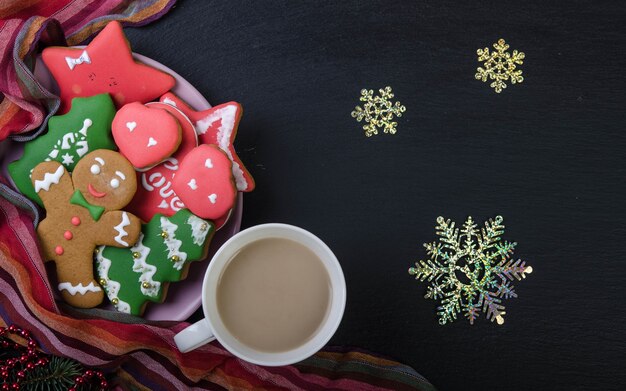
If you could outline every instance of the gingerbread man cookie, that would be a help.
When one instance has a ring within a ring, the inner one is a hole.
[[[141,228],[141,222],[136,216],[121,210],[131,199],[137,187],[135,172],[131,164],[119,153],[109,150],[100,149],[87,154],[77,163],[71,176],[62,164],[56,161],[43,162],[37,165],[32,172],[32,183],[36,193],[41,199],[47,212],[47,217],[36,227],[45,260],[55,262],[58,280],[58,288],[64,300],[75,307],[88,308],[96,306],[102,302],[104,294],[93,274],[93,252],[97,245],[108,245],[118,247],[130,247],[137,241]]]

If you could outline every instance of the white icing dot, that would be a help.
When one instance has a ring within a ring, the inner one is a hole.
[[[115,189],[119,187],[120,183],[120,182],[117,178],[113,178],[110,182],[110,186]]]
[[[95,175],[99,174],[101,172],[100,167],[99,165],[93,164],[90,168],[91,173]]]

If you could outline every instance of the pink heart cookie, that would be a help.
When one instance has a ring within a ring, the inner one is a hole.
[[[178,120],[167,111],[159,108],[147,107],[137,101],[123,106],[117,113],[112,123],[112,134],[121,154],[129,160],[134,167],[141,169],[151,167],[163,161],[174,153],[178,148],[181,142],[181,127]]]
[[[202,218],[215,220],[225,215],[234,207],[237,191],[232,172],[232,162],[224,152],[214,145],[200,145],[188,154],[183,160],[177,173],[172,182],[174,191],[193,213]]]
[[[156,102],[145,105],[154,110],[162,110],[168,112],[177,119],[181,126],[182,136],[182,141],[177,151],[163,162],[145,171],[138,173],[137,190],[131,204],[125,208],[145,221],[150,221],[155,214],[160,213],[167,216],[172,216],[185,206],[172,189],[172,179],[178,170],[180,161],[198,145],[197,136],[193,125],[187,117],[178,109],[166,104]]]

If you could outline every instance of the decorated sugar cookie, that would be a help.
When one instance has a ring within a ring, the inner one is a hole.
[[[171,106],[157,102],[146,104],[148,108],[167,111],[180,122],[182,133],[182,141],[177,151],[163,162],[145,171],[138,173],[138,189],[127,209],[145,221],[149,221],[158,213],[171,217],[185,206],[173,190],[171,181],[178,170],[180,161],[192,150],[197,146],[197,137],[193,125],[181,111]]]
[[[108,94],[100,94],[90,97],[73,99],[71,109],[67,114],[51,117],[48,123],[48,130],[46,134],[40,136],[25,144],[23,157],[9,164],[8,170],[17,188],[27,197],[43,206],[42,202],[32,185],[30,175],[33,168],[39,163],[45,161],[59,161],[70,173],[82,157],[91,151],[98,149],[117,149],[111,135],[111,125],[115,112],[115,106]]]
[[[175,85],[175,79],[170,75],[146,65],[134,61],[129,45],[125,37],[120,22],[112,21],[97,35],[87,47],[81,49],[60,47],[50,47],[43,50],[42,59],[59,86],[61,101],[60,113],[65,113],[69,108],[69,104],[72,98],[89,96],[102,93],[110,93],[118,109],[126,103],[138,101],[143,103],[153,100],[169,90]]]
[[[138,102],[134,102],[125,105],[117,112],[112,124],[112,134],[121,154],[127,158],[133,166],[139,169],[151,167],[165,160],[177,150],[181,142],[181,128],[178,120],[167,111],[154,107],[148,107]]]
[[[232,168],[238,191],[248,192],[252,191],[255,186],[254,180],[236,153],[234,146],[234,141],[237,133],[239,122],[243,112],[241,106],[236,102],[230,102],[202,111],[196,111],[175,95],[169,92],[160,97],[160,101],[174,106],[178,108],[189,117],[196,129],[201,144],[212,144],[216,145],[225,152],[233,163]]]
[[[93,252],[97,245],[106,245],[118,247],[131,247],[140,235],[141,221],[130,213],[121,210],[130,200],[136,189],[136,180],[134,168],[123,156],[116,152],[102,149],[93,151],[86,155],[77,163],[71,176],[61,163],[54,161],[40,163],[33,169],[32,180],[35,191],[41,199],[47,212],[46,218],[36,227],[45,261],[55,261],[58,283],[58,288],[64,300],[75,307],[90,308],[101,303],[104,295],[100,286],[94,279],[93,270]]]
[[[132,248],[118,248],[107,246],[101,246],[96,253],[96,264],[99,281],[109,299],[119,311],[141,316],[148,301],[161,302],[165,299],[168,283],[179,281],[185,277],[190,262],[205,259],[208,246],[215,231],[213,224],[194,215],[187,209],[182,209],[172,216],[155,215],[149,223],[143,225],[139,240]]]
[[[176,175],[173,180],[173,189],[183,202],[192,212],[200,217],[208,219],[217,219],[229,213],[234,206],[237,193],[232,174],[232,163],[226,154],[215,145],[200,145],[185,156]]]

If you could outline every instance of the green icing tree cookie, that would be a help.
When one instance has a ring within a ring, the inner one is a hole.
[[[101,245],[96,254],[96,267],[100,283],[109,299],[119,311],[136,315],[141,315],[148,301],[163,302],[166,283],[179,281],[185,277],[189,262],[204,259],[210,242],[215,230],[214,224],[196,216],[187,209],[182,209],[170,218],[157,213],[150,222],[142,226],[142,232],[136,244],[130,248],[119,248]]]
[[[44,161],[57,161],[64,165],[67,170],[71,172],[82,156],[94,150],[101,149],[117,150],[116,146],[111,135],[111,124],[116,112],[113,102],[108,94],[101,94],[90,97],[73,99],[70,111],[63,115],[51,117],[48,123],[48,132],[25,144],[23,157],[9,164],[8,169],[10,175],[18,189],[25,195],[42,206],[44,206],[34,190],[30,177],[31,170],[38,164]]]

